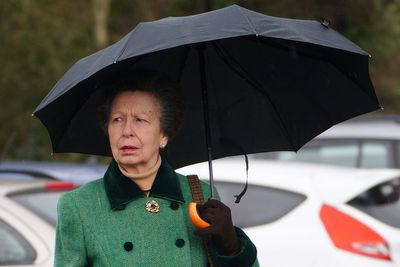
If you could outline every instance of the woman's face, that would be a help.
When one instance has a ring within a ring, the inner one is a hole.
[[[157,98],[149,93],[141,91],[126,91],[118,94],[112,102],[108,124],[108,131],[109,139],[113,156],[120,166],[129,172],[136,173],[141,173],[147,171],[156,164],[158,157],[160,146],[166,146],[168,139],[162,132],[160,125],[160,119],[161,111],[159,102]]]

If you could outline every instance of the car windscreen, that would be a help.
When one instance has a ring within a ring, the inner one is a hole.
[[[226,205],[230,207],[234,224],[239,227],[248,227],[266,224],[273,222],[286,215],[303,202],[307,197],[296,192],[289,191],[276,188],[263,186],[249,185],[246,193],[238,204],[234,203],[235,199],[234,196],[241,192],[245,184],[228,182],[215,182],[217,188],[221,199]]]
[[[366,213],[384,223],[397,228],[400,228],[400,178],[397,178],[377,185],[367,190],[360,194],[356,197],[349,201],[348,204]]]
[[[27,193],[15,195],[10,196],[10,198],[34,213],[49,223],[54,226],[56,225],[57,217],[57,204],[58,200],[63,192],[64,191],[52,191],[50,192],[41,192]]]

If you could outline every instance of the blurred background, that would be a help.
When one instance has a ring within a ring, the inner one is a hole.
[[[79,59],[115,42],[131,30],[141,21],[149,21],[168,16],[184,16],[203,12],[223,7],[234,3],[268,15],[304,19],[328,19],[332,27],[356,43],[372,55],[370,62],[370,71],[380,102],[385,109],[377,113],[400,113],[400,67],[400,0],[305,0],[301,1],[289,0],[251,0],[241,1],[219,0],[93,0],[89,1],[51,0],[1,0],[0,5],[0,56],[1,60],[0,71],[0,161],[28,160],[81,162],[92,161],[104,162],[106,160],[75,154],[51,155],[51,144],[47,132],[38,119],[30,115],[43,98],[70,66]]]

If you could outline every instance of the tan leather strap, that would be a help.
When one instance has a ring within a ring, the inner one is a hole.
[[[204,200],[203,193],[201,188],[200,181],[197,175],[188,175],[187,177],[192,194],[193,199],[193,203],[194,202],[198,204],[204,204]],[[212,259],[210,250],[207,244],[208,244],[209,238],[204,238],[203,241],[203,245],[207,255],[208,261],[208,266],[211,267],[216,267],[213,262]]]

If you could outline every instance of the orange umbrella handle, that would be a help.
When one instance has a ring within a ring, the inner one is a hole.
[[[194,202],[190,202],[188,206],[189,216],[193,224],[198,228],[205,228],[210,226],[210,224],[202,219],[199,215],[197,211],[197,204]]]

